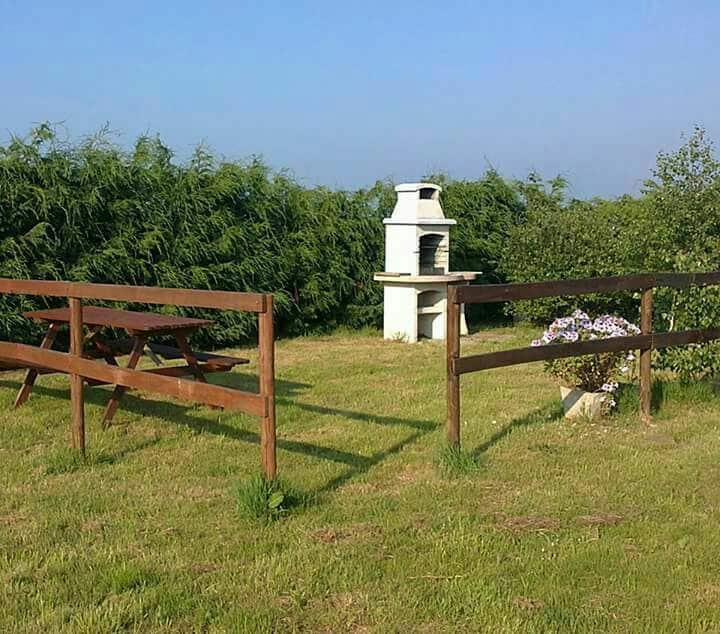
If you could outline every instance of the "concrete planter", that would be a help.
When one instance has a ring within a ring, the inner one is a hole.
[[[587,392],[578,388],[569,388],[560,386],[560,390],[562,402],[566,418],[574,418],[583,417],[593,419],[602,415],[603,411],[604,399],[607,395],[603,393],[595,393]]]

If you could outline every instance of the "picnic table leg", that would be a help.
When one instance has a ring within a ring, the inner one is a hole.
[[[195,356],[184,334],[180,333],[175,333],[176,342],[184,358],[194,375],[196,380],[203,383],[207,383],[207,380],[204,374],[199,367],[197,358]],[[222,409],[217,406],[210,405],[210,409]]]
[[[89,328],[87,333],[84,337],[84,344],[92,343],[94,341],[98,334],[102,329],[102,325],[96,325]]]
[[[103,429],[107,429],[111,424],[114,416],[119,406],[121,399],[127,390],[125,386],[116,386],[106,407],[102,424]],[[136,336],[127,366],[128,369],[134,369],[142,356],[146,340],[144,336]]]
[[[198,366],[198,361],[193,352],[184,334],[180,333],[175,333],[175,337],[179,348],[184,358],[190,367],[196,379],[201,382],[207,383],[207,380],[203,373]]]
[[[29,397],[39,374],[39,370],[32,368],[27,371],[23,384],[18,393],[13,407],[18,407],[25,403]],[[55,340],[61,324],[53,321],[48,328],[40,346],[43,349],[51,349]]]
[[[146,343],[144,353],[152,360],[155,365],[159,367],[163,365],[162,361],[158,356]]]

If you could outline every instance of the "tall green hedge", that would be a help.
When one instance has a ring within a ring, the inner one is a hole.
[[[356,327],[381,323],[383,289],[371,279],[374,272],[383,269],[384,233],[382,218],[391,214],[395,199],[392,183],[380,182],[370,189],[351,192],[302,187],[289,174],[272,172],[260,159],[243,163],[220,161],[201,147],[186,164],[177,163],[166,146],[156,138],[140,137],[130,153],[109,142],[105,132],[76,143],[61,142],[52,128],[42,124],[24,139],[14,138],[0,150],[0,276],[245,291],[273,292],[276,298],[278,331],[282,334],[301,334],[345,325]],[[443,201],[448,215],[461,220],[453,233],[453,266],[485,270],[486,280],[502,279],[496,268],[510,227],[519,219],[523,206],[514,188],[492,172],[477,181],[455,181],[443,176]],[[39,335],[18,312],[42,305],[44,300],[0,295],[0,337],[31,341]],[[241,343],[253,334],[254,320],[247,314],[225,313],[214,316],[215,326],[204,333],[204,344],[217,346]]]
[[[0,276],[267,292],[275,293],[279,334],[295,335],[344,326],[380,325],[383,293],[371,276],[383,268],[384,234],[382,218],[391,214],[395,199],[392,182],[380,181],[368,189],[350,192],[300,186],[288,173],[271,171],[260,159],[239,163],[219,160],[200,146],[188,162],[178,163],[159,139],[141,136],[129,152],[108,141],[107,131],[78,142],[60,142],[53,127],[40,125],[25,138],[13,138],[0,149]],[[480,282],[530,281],[646,272],[720,269],[720,165],[702,129],[697,129],[677,152],[659,155],[655,171],[640,196],[586,201],[568,199],[563,179],[546,182],[533,173],[523,182],[509,182],[492,170],[475,180],[455,180],[441,173],[427,177],[443,186],[442,203],[447,216],[458,220],[451,237],[451,268],[482,271]],[[662,290],[656,294],[656,327],[665,331],[720,324],[720,289],[698,289],[689,291]],[[510,308],[515,316],[542,323],[577,307],[637,319],[638,295],[625,294],[519,302]],[[720,344],[667,351],[658,357],[659,363],[689,376],[720,371]],[[0,295],[0,338],[31,341],[39,335],[19,313],[49,300]],[[255,319],[245,313],[214,314],[215,326],[202,334],[206,345],[222,346],[242,343],[254,335]]]

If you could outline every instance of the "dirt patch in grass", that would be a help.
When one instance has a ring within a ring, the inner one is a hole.
[[[418,515],[413,517],[407,525],[408,530],[419,532],[423,532],[429,529],[430,525],[429,519],[424,516]]]
[[[339,631],[359,634],[374,631],[367,625],[368,601],[367,595],[361,592],[353,591],[329,593],[325,597],[312,601],[305,610],[305,616],[315,617],[324,624],[305,622],[299,629],[303,631],[313,631],[325,634],[334,634]],[[292,624],[286,621],[288,631],[298,629],[298,623]]]
[[[333,544],[344,541],[356,540],[379,536],[383,531],[377,526],[369,524],[357,524],[340,528],[327,527],[311,532],[311,538],[315,541],[327,544]]]
[[[623,521],[623,517],[619,515],[611,513],[603,513],[599,514],[596,514],[580,516],[576,519],[579,525],[589,527],[598,526],[596,527],[605,526],[614,526]]]
[[[497,524],[501,529],[509,531],[516,534],[526,532],[542,532],[555,531],[560,528],[560,523],[554,518],[539,516],[524,516],[508,517],[502,516],[497,519]]]
[[[383,493],[398,495],[402,493],[406,487],[419,483],[426,483],[435,478],[435,473],[431,464],[409,464],[401,471],[391,479],[387,480],[387,484],[383,489]]]
[[[199,575],[211,573],[216,571],[220,569],[220,566],[214,564],[204,563],[192,564],[188,569],[195,575]]]
[[[26,523],[28,520],[27,516],[19,513],[11,513],[0,517],[0,526],[13,527],[19,526]]]
[[[663,431],[653,429],[644,434],[644,438],[649,444],[664,448],[670,448],[674,447],[678,444],[673,437],[668,433]]]
[[[431,464],[425,463],[420,464],[409,464],[396,476],[395,480],[400,483],[410,483],[418,481],[426,481],[431,478],[434,474]]]
[[[624,552],[631,557],[637,557],[641,554],[641,550],[636,544],[630,543],[625,543],[623,547]]]
[[[495,516],[495,524],[502,529],[516,534],[526,532],[553,532],[561,529],[561,524],[557,519],[543,516],[507,516],[499,514]],[[614,526],[623,521],[623,517],[617,514],[611,513],[599,513],[580,516],[576,518],[577,524],[584,527],[591,527],[597,528],[605,526]]]
[[[364,604],[364,600],[361,594],[356,592],[344,592],[340,593],[332,594],[328,597],[327,603],[335,609],[345,611],[352,608],[355,608]]]
[[[533,599],[528,597],[517,597],[513,600],[513,604],[517,607],[524,610],[534,610],[543,608],[545,605],[543,601],[537,599]]]
[[[382,491],[385,491],[387,487],[385,482],[351,482],[342,486],[342,489],[346,494],[359,495]]]
[[[704,603],[708,603],[716,606],[720,597],[720,585],[713,583],[707,583],[699,586],[692,592],[687,593],[687,596],[690,601],[695,600]]]
[[[193,486],[188,488],[179,490],[176,493],[179,498],[193,500],[208,500],[221,498],[225,495],[224,491],[218,488],[211,488],[199,486]]]
[[[95,533],[100,532],[105,528],[105,524],[102,520],[98,519],[90,519],[82,524],[80,527],[80,530],[85,533]]]

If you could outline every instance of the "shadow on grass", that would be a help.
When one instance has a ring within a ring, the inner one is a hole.
[[[563,411],[562,404],[558,402],[551,402],[529,413],[514,419],[504,427],[496,432],[486,441],[471,451],[470,455],[476,460],[480,459],[483,455],[486,452],[516,430],[522,428],[545,423],[560,419],[563,415]]]
[[[310,386],[306,384],[290,381],[276,380],[276,397],[279,404],[292,406],[316,415],[336,416],[363,423],[397,427],[406,427],[414,431],[403,439],[384,449],[365,456],[329,447],[283,438],[277,438],[277,449],[345,465],[347,469],[311,493],[316,495],[336,489],[355,477],[363,474],[389,457],[398,453],[424,436],[438,429],[436,422],[375,415],[359,412],[338,409],[298,402],[291,398]],[[239,428],[218,420],[209,420],[191,416],[192,406],[184,406],[168,401],[145,400],[128,391],[121,402],[121,409],[138,414],[163,419],[189,428],[197,432],[213,434],[256,445],[260,444],[259,434]],[[213,383],[236,389],[254,391],[258,388],[256,377],[239,374],[212,376]],[[85,402],[103,408],[111,395],[107,389],[85,389]],[[69,391],[65,389],[35,385],[34,392],[41,395],[69,401]],[[158,441],[150,440],[107,457],[106,463],[116,462],[125,455],[142,449]],[[0,387],[19,389],[21,383],[2,379]],[[32,406],[32,400],[24,406]]]
[[[717,380],[707,379],[691,383],[687,383],[671,380],[655,379],[652,384],[651,393],[651,413],[656,414],[660,413],[665,406],[671,403],[683,404],[694,403],[700,404],[720,399],[720,386]],[[629,384],[622,384],[616,395],[617,407],[614,413],[618,415],[624,415],[631,416],[637,414],[640,402],[639,387],[636,382]]]

